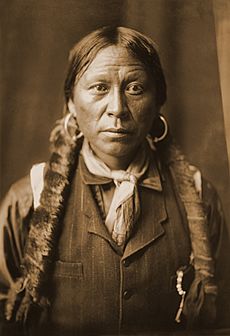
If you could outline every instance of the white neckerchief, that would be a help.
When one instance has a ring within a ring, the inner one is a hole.
[[[88,141],[85,138],[82,149],[82,153],[86,166],[91,173],[97,176],[111,178],[116,186],[112,201],[104,224],[106,225],[113,238],[119,246],[124,244],[131,232],[132,227],[139,217],[140,207],[137,186],[138,181],[145,173],[149,165],[149,159],[144,145],[140,147],[139,151],[134,159],[126,170],[112,170],[94,154],[89,145]]]

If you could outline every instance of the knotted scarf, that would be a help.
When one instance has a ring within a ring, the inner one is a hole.
[[[105,220],[105,224],[108,230],[112,235],[113,240],[120,246],[124,245],[131,233],[134,225],[137,221],[140,213],[140,205],[137,185],[138,181],[145,173],[149,165],[149,157],[146,148],[147,144],[141,146],[135,157],[126,170],[112,170],[94,154],[87,140],[85,138],[82,149],[82,153],[86,166],[91,173],[98,176],[112,179],[116,187],[108,213]]]

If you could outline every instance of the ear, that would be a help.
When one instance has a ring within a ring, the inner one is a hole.
[[[156,106],[156,113],[158,117],[160,114],[161,108],[162,106],[158,104]]]
[[[157,105],[153,106],[153,112],[154,116],[153,120],[152,127],[154,127],[154,125],[156,122],[157,121],[158,121],[160,114],[161,107],[160,105]]]
[[[75,116],[77,115],[76,109],[73,101],[72,100],[71,98],[70,100],[69,100],[67,105],[68,105],[69,112]]]

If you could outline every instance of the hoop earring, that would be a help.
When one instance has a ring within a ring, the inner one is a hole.
[[[164,131],[160,137],[155,137],[153,138],[153,142],[156,143],[161,141],[167,136],[168,132],[168,125],[166,119],[161,115],[159,115],[159,118],[162,123],[163,123],[164,127]]]
[[[66,135],[74,141],[82,137],[83,135],[84,134],[80,131],[79,130],[78,134],[72,135],[70,133],[68,127],[69,129],[69,124],[71,117],[74,119],[74,115],[71,113],[69,113],[65,116],[64,121],[64,130]]]

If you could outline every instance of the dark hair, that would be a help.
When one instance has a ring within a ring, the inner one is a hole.
[[[79,41],[73,48],[70,53],[69,62],[69,67],[64,87],[66,103],[72,96],[73,89],[76,79],[80,78],[83,73],[94,59],[99,51],[109,46],[114,45],[124,47],[136,58],[143,64],[147,71],[152,77],[156,86],[156,93],[157,105],[162,106],[166,100],[166,84],[165,79],[161,65],[160,60],[155,43],[149,38],[139,32],[129,28],[123,27],[111,27],[107,26],[98,29],[89,34]]]

